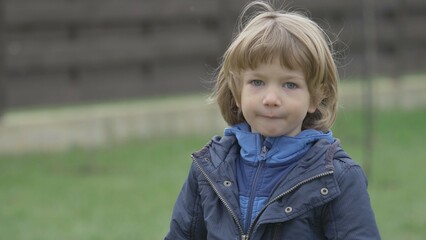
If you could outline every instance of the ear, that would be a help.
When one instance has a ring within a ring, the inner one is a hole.
[[[315,112],[317,110],[317,106],[318,106],[317,102],[311,101],[310,105],[308,109],[308,113],[312,113],[311,114]]]
[[[317,107],[315,105],[311,104],[311,105],[308,109],[308,113],[312,113],[311,114],[315,112],[317,109]]]

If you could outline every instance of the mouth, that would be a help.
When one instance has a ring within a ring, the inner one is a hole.
[[[285,114],[283,112],[271,111],[258,111],[256,115],[259,117],[267,119],[275,120],[276,119],[283,119]]]
[[[281,117],[279,115],[270,113],[269,114],[265,114],[261,115],[263,118],[272,119],[280,119]]]

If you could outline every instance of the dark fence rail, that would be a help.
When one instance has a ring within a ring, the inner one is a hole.
[[[128,98],[135,98],[162,94],[191,92],[205,89],[211,73],[230,40],[234,25],[244,0],[178,0],[8,0],[3,2],[3,30],[4,56],[3,91],[7,107],[70,103]],[[381,0],[376,2],[378,56],[377,73],[391,75],[425,70],[426,62],[426,32],[423,25],[426,21],[426,2],[422,0]],[[320,1],[299,0],[283,4],[295,10],[308,10],[311,17],[328,30],[337,34],[342,77],[361,75],[364,61],[364,39],[361,1],[324,0]]]

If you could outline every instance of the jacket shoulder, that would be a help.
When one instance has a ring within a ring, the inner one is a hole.
[[[328,205],[332,210],[325,215],[325,222],[332,222],[327,229],[326,234],[329,238],[348,239],[380,239],[380,235],[375,220],[374,213],[372,209],[368,192],[368,183],[367,178],[361,166],[352,159],[344,150],[339,147],[334,156],[332,162],[334,169],[335,178],[340,192],[339,196]]]
[[[355,161],[340,147],[339,148],[334,155],[332,163],[334,170],[335,175],[338,182],[345,181],[363,181],[367,182],[367,179],[365,174],[361,166]]]
[[[216,168],[222,163],[227,160],[235,158],[235,155],[239,155],[239,146],[237,141],[234,136],[215,136],[200,150],[193,153],[192,156],[194,160],[203,160],[206,162],[212,163],[213,167]],[[204,161],[199,161],[202,162]]]

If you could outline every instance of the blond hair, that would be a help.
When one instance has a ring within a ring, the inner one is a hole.
[[[298,13],[279,11],[274,10],[268,3],[258,1],[247,4],[240,17],[239,29],[234,39],[223,56],[222,62],[218,70],[216,77],[215,87],[210,99],[218,103],[223,118],[230,126],[245,121],[244,117],[238,106],[240,102],[242,88],[240,74],[243,70],[256,68],[258,64],[270,62],[277,57],[283,66],[293,70],[303,70],[312,102],[318,109],[313,113],[307,113],[302,125],[302,129],[314,129],[326,131],[333,125],[336,117],[338,90],[338,72],[332,54],[331,43],[324,31],[314,22],[307,17]],[[242,22],[250,10],[255,7],[262,7],[249,18],[246,25]]]

